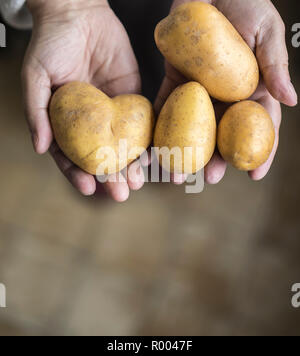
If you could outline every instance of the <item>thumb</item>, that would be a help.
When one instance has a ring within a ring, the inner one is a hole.
[[[37,68],[31,64],[25,61],[22,72],[23,96],[24,100],[25,112],[26,117],[32,137],[33,145],[36,152],[40,154],[43,154],[47,152],[53,139],[51,127],[48,116],[48,106],[51,95],[51,87],[50,80],[46,72],[37,67]]]
[[[163,81],[155,101],[154,106],[155,111],[158,115],[166,101],[171,93],[180,85],[186,82],[186,80],[183,75],[182,75],[173,67],[167,62],[166,63],[166,75]]]
[[[268,22],[262,26],[257,38],[257,57],[262,74],[268,90],[274,98],[284,104],[291,106],[297,105],[297,94],[292,83],[291,82],[288,65],[288,54],[285,39],[285,26],[278,13],[278,17],[274,20],[273,16]]]

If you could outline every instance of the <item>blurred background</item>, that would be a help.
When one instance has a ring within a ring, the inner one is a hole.
[[[133,194],[127,203],[119,205],[101,197],[84,198],[78,195],[60,173],[49,156],[38,157],[33,152],[23,113],[19,74],[24,53],[31,33],[8,29],[7,48],[0,50],[0,280],[7,287],[7,309],[0,309],[0,335],[275,335],[298,335],[300,328],[300,311],[291,307],[291,286],[300,280],[300,155],[300,110],[284,108],[280,148],[274,165],[268,177],[260,183],[251,182],[247,176],[230,168],[223,182],[217,186],[208,186],[201,195],[185,195],[184,188],[165,184],[147,184],[143,190]],[[156,23],[167,14],[170,2],[165,0],[157,13],[153,12],[153,1],[131,1],[113,0],[112,4],[128,29],[140,63],[145,85],[143,93],[153,100],[163,74],[162,61],[153,41],[153,30]],[[291,48],[291,25],[300,21],[298,0],[276,0],[275,4],[281,12],[287,26],[287,41],[289,46],[291,70],[296,88],[300,94],[300,49]],[[147,39],[141,44],[141,36]]]

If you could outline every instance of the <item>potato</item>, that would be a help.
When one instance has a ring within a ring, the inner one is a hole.
[[[224,102],[234,102],[247,99],[255,92],[259,81],[259,68],[254,54],[240,35],[223,14],[213,6],[202,2],[190,2],[182,5],[174,9],[171,14],[157,25],[155,32],[155,38],[158,48],[167,60],[188,79],[201,83],[212,97]]]
[[[60,148],[69,159],[86,172],[96,175],[97,169],[101,166],[105,174],[112,174],[121,170],[141,155],[153,141],[154,113],[151,103],[144,97],[137,95],[122,95],[111,99],[101,91],[89,84],[77,82],[72,82],[62,87],[55,92],[50,104],[50,116],[55,138]],[[127,146],[119,147],[119,140],[127,139]],[[136,151],[132,157],[127,156],[132,150]],[[111,154],[111,150],[116,155],[114,160]],[[102,154],[98,152],[102,148]]]
[[[274,146],[275,138],[275,129],[271,118],[262,105],[252,101],[243,101],[230,107],[225,114],[219,124],[218,133],[218,146],[220,153],[225,160],[230,163],[236,168],[243,171],[251,171],[257,169],[268,160]]]
[[[177,148],[182,158],[182,160],[175,159],[172,154],[171,160],[166,156],[165,160],[160,154],[160,164],[167,170],[173,173],[184,173],[188,174],[195,173],[203,168],[210,160],[214,152],[216,145],[216,120],[213,105],[207,92],[203,86],[196,82],[190,82],[177,88],[170,96],[166,102],[159,116],[154,135],[154,146],[160,149],[166,147],[171,151]]]

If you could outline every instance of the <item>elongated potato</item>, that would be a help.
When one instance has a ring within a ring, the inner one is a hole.
[[[85,83],[74,82],[65,85],[56,91],[50,103],[50,116],[55,138],[60,148],[69,159],[85,171],[94,175],[99,174],[100,167],[105,174],[112,174],[120,171],[137,158],[147,149],[153,139],[154,115],[151,103],[144,97],[137,95],[121,95],[112,99],[93,86]]]
[[[214,152],[216,145],[216,120],[213,106],[209,96],[205,88],[198,83],[194,82],[190,82],[177,88],[170,96],[164,106],[159,116],[154,135],[154,147],[160,149],[167,148],[171,154],[171,157],[163,154],[159,157],[161,165],[167,170],[173,173],[184,173],[188,174],[195,173],[203,168],[210,160]]]
[[[234,105],[228,109],[220,122],[218,130],[218,146],[220,153],[225,160],[230,163],[236,168],[243,171],[251,171],[257,169],[268,160],[274,146],[275,136],[275,129],[271,117],[261,104],[251,101],[244,101]]]
[[[182,5],[174,9],[171,14],[157,25],[155,32],[155,38],[158,48],[167,60],[178,70],[189,79],[196,81],[202,84],[211,96],[223,102],[233,102],[248,99],[256,90],[259,80],[259,68],[254,54],[240,35],[224,15],[213,6],[202,2],[190,2]]]

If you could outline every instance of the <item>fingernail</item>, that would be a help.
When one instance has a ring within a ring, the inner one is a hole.
[[[34,150],[37,152],[38,144],[38,136],[36,134],[32,134],[32,142]]]
[[[292,83],[290,81],[289,88],[290,94],[293,99],[297,104],[298,101],[298,96],[294,87]]]

